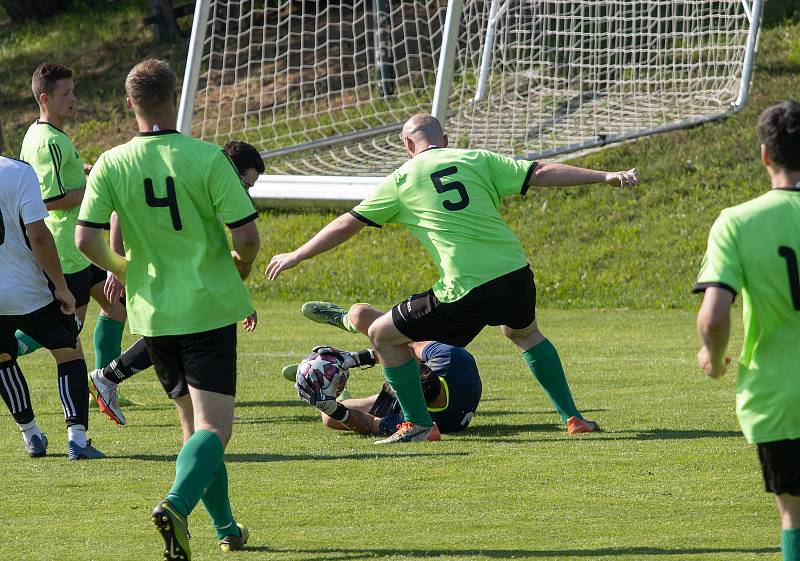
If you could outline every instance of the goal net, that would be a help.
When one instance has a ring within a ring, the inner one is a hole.
[[[202,0],[198,3],[181,108],[182,130],[220,145],[230,139],[248,140],[263,153],[268,174],[357,176],[384,175],[406,159],[398,134],[404,121],[415,112],[430,112],[436,96],[453,146],[490,149],[520,158],[532,159],[578,151],[713,119],[738,109],[745,102],[762,0],[648,0],[448,0]],[[446,44],[452,45],[453,57],[442,56]],[[444,76],[437,92],[437,73]]]

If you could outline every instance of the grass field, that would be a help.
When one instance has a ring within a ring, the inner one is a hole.
[[[296,304],[260,303],[261,324],[255,334],[241,334],[237,422],[227,456],[235,513],[252,531],[251,549],[225,557],[234,560],[316,561],[354,559],[575,559],[621,561],[779,559],[777,517],[770,497],[763,493],[755,451],[742,439],[733,412],[733,376],[714,382],[700,377],[693,362],[697,345],[692,314],[684,311],[542,310],[540,325],[560,350],[579,407],[603,425],[605,433],[569,438],[520,358],[495,330],[487,330],[471,345],[484,379],[484,400],[468,432],[441,441],[378,449],[370,439],[323,429],[313,409],[296,400],[291,385],[280,377],[279,368],[322,343],[354,349],[365,344],[365,339],[303,320]],[[42,351],[23,359],[40,423],[51,439],[50,458],[29,460],[11,418],[3,411],[0,433],[0,471],[3,475],[0,509],[4,524],[2,558],[10,560],[135,560],[159,558],[160,541],[148,518],[154,502],[168,490],[181,441],[175,413],[149,370],[126,382],[125,393],[143,405],[127,410],[128,426],[117,427],[93,409],[90,434],[110,458],[96,462],[69,463],[65,456],[65,436],[51,359]],[[190,520],[196,560],[220,559],[207,516],[200,505]],[[354,372],[350,387],[355,395],[374,393],[380,384],[378,370]],[[738,352],[741,328],[737,321],[732,347]]]

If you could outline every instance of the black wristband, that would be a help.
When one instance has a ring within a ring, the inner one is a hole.
[[[336,410],[329,416],[338,422],[345,423],[349,419],[350,413],[348,409],[340,403],[339,403]]]
[[[376,362],[375,358],[374,353],[371,349],[366,349],[355,353],[358,361],[357,365],[362,366],[374,366]]]

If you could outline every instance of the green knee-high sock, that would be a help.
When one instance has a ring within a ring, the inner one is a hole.
[[[384,373],[388,382],[395,391],[403,412],[405,420],[418,425],[430,427],[434,424],[428,412],[421,386],[419,364],[415,358],[406,363],[393,367],[384,367]]]
[[[582,417],[575,404],[565,376],[559,356],[555,348],[549,340],[545,339],[544,341],[524,352],[523,356],[534,377],[538,381],[553,404],[564,423],[572,416]]]
[[[800,528],[794,528],[790,529],[783,529],[781,537],[781,549],[783,557],[783,561],[800,561]]]
[[[207,430],[201,430],[194,433],[185,444],[178,455],[176,463],[176,477],[167,498],[175,507],[181,515],[188,516],[201,499],[222,464],[224,451],[222,443],[216,434]]]
[[[124,328],[124,322],[120,322],[109,317],[100,315],[97,320],[93,336],[94,347],[95,351],[95,368],[103,368],[116,358],[121,354],[121,344]]]
[[[31,353],[40,348],[41,348],[41,345],[29,336],[21,331],[17,330],[15,334],[17,340],[18,350],[18,356],[23,356]]]
[[[232,513],[228,492],[228,478],[226,466],[224,461],[220,465],[214,478],[206,490],[202,498],[202,501],[211,519],[217,538],[220,539],[228,535],[240,535],[234,519]]]
[[[342,316],[342,323],[345,330],[351,333],[359,333],[359,331],[352,323],[349,318],[348,312]]]

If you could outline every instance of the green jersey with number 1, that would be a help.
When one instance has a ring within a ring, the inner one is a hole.
[[[744,340],[738,372],[736,410],[745,437],[753,444],[800,438],[800,277],[797,269],[800,256],[800,190],[774,189],[760,197],[723,211],[712,227],[706,252],[695,289],[699,292],[710,286],[718,286],[743,296]]]
[[[176,335],[206,331],[234,323],[250,314],[253,309],[248,290],[241,280],[232,260],[226,234],[220,219],[232,229],[256,219],[257,213],[232,163],[218,146],[185,136],[173,130],[141,134],[130,141],[103,154],[92,169],[78,223],[90,227],[103,227],[114,210],[118,214],[128,265],[125,285],[131,331],[146,336]]]
[[[500,201],[504,197],[526,193],[528,180],[537,162],[515,160],[489,151],[442,148],[432,148],[417,155],[387,177],[370,196],[353,209],[352,215],[372,226],[394,223],[405,225],[432,256],[441,276],[432,289],[441,302],[456,302],[474,288],[501,276],[527,266],[527,261],[521,243],[500,215]]]

